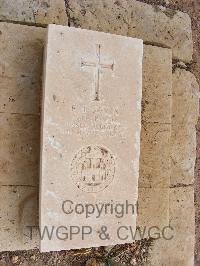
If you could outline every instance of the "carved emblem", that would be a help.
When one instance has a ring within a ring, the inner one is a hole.
[[[115,161],[114,157],[111,152],[107,149],[103,147],[97,146],[92,146],[92,145],[81,149],[74,157],[72,161],[71,168],[71,172],[72,178],[77,187],[83,191],[88,192],[98,192],[105,189],[112,181],[114,177],[115,171]]]

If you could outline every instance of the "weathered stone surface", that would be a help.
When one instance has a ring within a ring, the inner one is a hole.
[[[174,230],[175,236],[170,245],[171,249],[169,253],[170,257],[176,260],[184,260],[185,265],[191,266],[194,265],[194,253],[195,231],[195,219],[194,196],[194,187],[187,187],[185,188],[176,188],[170,190],[170,224]],[[172,247],[174,243],[174,248]]]
[[[1,95],[0,102],[0,122],[1,126],[0,139],[1,146],[0,157],[0,164],[1,168],[0,177],[0,185],[38,185],[40,137],[40,119],[39,115],[40,111],[41,79],[42,73],[42,61],[43,47],[45,36],[45,29],[37,27],[32,27],[7,23],[0,23],[1,39],[0,47],[2,51],[0,58],[1,75],[0,78],[0,91]]]
[[[143,39],[145,43],[155,44],[173,49],[173,58],[188,62],[192,60],[193,48],[191,24],[191,20],[187,14],[157,6],[148,5],[137,1],[119,0],[112,0],[108,1],[104,0],[100,1],[96,0],[86,0],[82,1],[76,0],[68,0],[68,11],[70,15],[70,24],[78,27],[95,30],[119,34]]]
[[[197,122],[199,115],[199,97],[200,95],[199,90],[199,86],[195,77],[192,73],[183,69],[181,69],[177,68],[173,74],[173,95],[172,116],[172,121],[180,126],[184,126],[185,127],[188,123],[191,127],[195,128],[194,127],[197,123]]]
[[[43,1],[39,1],[39,3],[35,4],[36,1],[33,1],[34,15],[35,15],[34,18],[36,23],[45,24],[56,24],[67,25],[68,23],[68,18],[65,9],[65,2],[62,0],[41,0]]]
[[[39,116],[30,116],[10,114],[0,114],[0,147],[1,145],[0,154],[0,185],[37,185],[39,182],[39,162],[40,140],[40,120]]]
[[[139,188],[138,195],[138,212],[137,225],[144,234],[141,238],[138,232],[136,240],[137,239],[154,237],[154,233],[159,231],[160,234],[163,228],[164,227],[169,225],[169,188]]]
[[[195,231],[195,223],[194,200],[194,191],[193,187],[182,187],[170,189],[170,225],[172,229],[168,230],[166,237],[169,238],[173,237],[170,241],[162,238],[156,241],[154,246],[153,246],[149,265],[156,266],[165,265],[172,266],[176,265],[185,266],[194,266],[194,253]]]
[[[25,225],[38,225],[38,206],[37,202],[38,192],[38,188],[32,187],[38,185],[39,177],[40,124],[39,107],[41,90],[42,60],[43,45],[45,37],[45,29],[14,24],[0,23],[0,46],[2,52],[0,56],[0,91],[1,95],[0,102],[0,144],[1,148],[0,153],[0,241],[0,250],[17,250],[30,249],[39,245],[39,238],[34,234],[38,231],[33,232],[33,240],[30,239],[30,233]]]
[[[144,45],[143,72],[143,81],[142,104],[143,109],[142,112],[142,120],[146,122],[161,123],[171,123],[171,108],[172,96],[171,98],[172,90],[172,51],[169,49],[157,47],[156,46]]]
[[[0,112],[28,114],[39,114],[40,98],[41,93],[42,61],[43,49],[46,30],[42,28],[14,24],[2,22],[0,25],[0,48],[1,52],[0,57]]]
[[[48,38],[46,52],[46,61],[44,87],[42,152],[41,171],[40,224],[41,228],[55,226],[78,226],[87,225],[91,226],[93,233],[83,240],[80,233],[64,242],[54,234],[51,242],[46,236],[41,242],[40,251],[46,251],[68,249],[132,242],[131,235],[126,239],[121,239],[116,236],[119,225],[130,225],[135,231],[136,225],[136,213],[129,212],[118,218],[111,213],[103,213],[101,217],[92,216],[80,219],[78,214],[74,213],[67,215],[62,210],[62,202],[69,198],[73,203],[78,199],[83,204],[90,204],[94,205],[103,201],[108,204],[112,201],[136,205],[137,199],[139,168],[141,113],[143,40],[136,39],[103,33],[60,26],[50,25],[48,29]],[[111,238],[102,240],[96,232],[101,232],[102,226],[106,226]]]
[[[167,237],[174,235],[173,239],[169,240],[162,239],[155,241],[151,256],[149,265],[156,266],[165,265],[172,266],[176,265],[185,266],[194,266],[194,251],[195,229],[194,196],[194,188],[188,184],[193,184],[194,178],[194,169],[196,154],[196,133],[195,126],[199,113],[199,98],[198,85],[194,76],[189,72],[182,69],[176,69],[173,75],[172,111],[172,129],[171,144],[172,154],[171,156],[172,170],[170,183],[173,188],[170,189],[169,215],[170,219],[170,223],[169,223],[173,230],[169,231],[169,235]]]
[[[196,156],[196,128],[195,128],[199,114],[199,88],[196,80],[193,74],[189,72],[182,69],[176,69],[173,75],[173,84],[172,119],[172,135],[171,139],[172,153],[172,167],[171,186],[179,184],[192,184],[194,181],[194,171]]]
[[[152,123],[148,123],[142,122],[141,139],[141,147],[140,166],[140,170],[139,187],[144,188],[168,188],[170,183],[171,170],[170,151],[171,151],[170,147],[171,125],[169,124]]]
[[[171,151],[170,147],[171,125],[171,108],[172,76],[172,55],[169,49],[145,45],[144,48],[143,73],[143,82],[142,105],[143,109],[142,114],[141,149],[140,164],[140,170],[139,187],[144,188],[150,187],[155,188],[168,188],[170,183],[171,168],[170,163],[170,155]]]
[[[172,149],[171,162],[171,172],[172,170],[171,178],[170,182],[171,186],[175,186],[179,184],[192,184],[194,181],[194,173],[196,157],[196,133],[195,126],[190,124],[185,124],[185,126],[178,124],[173,123],[172,126],[171,149]]]
[[[33,230],[32,238],[31,239],[30,228],[27,226],[38,226],[38,200],[37,202],[38,194],[38,189],[34,187],[7,186],[6,186],[0,186],[0,205],[1,203],[0,212],[0,237],[1,241],[0,246],[0,251],[9,251],[23,249],[32,249],[38,247],[39,241],[38,233],[37,229]]]
[[[13,0],[8,0],[10,1],[5,0],[1,0],[0,3],[0,20],[22,21],[30,22],[34,22],[34,13],[31,5],[33,1],[31,0],[24,1],[22,0],[17,1]]]
[[[41,1],[33,0],[17,0],[19,1],[12,0],[6,1],[8,0],[0,0],[0,20],[26,22],[30,23],[47,24],[57,24],[68,25],[68,19],[65,10],[65,4],[63,0],[39,0]]]
[[[171,163],[170,159],[171,149],[170,143],[171,131],[171,108],[172,76],[172,55],[170,50],[162,48],[145,45],[144,48],[143,71],[143,93],[142,104],[143,108],[142,117],[141,144],[140,167],[139,187],[138,212],[137,226],[139,226],[136,236],[136,239],[156,237],[158,233],[160,234],[164,226],[169,225],[169,190],[171,171]]]

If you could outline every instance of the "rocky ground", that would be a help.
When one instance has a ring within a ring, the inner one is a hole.
[[[32,251],[10,252],[6,252],[0,253],[0,265],[67,265],[72,265],[76,266],[87,265],[121,265],[122,263],[126,265],[142,265],[148,259],[148,251],[152,244],[151,239],[146,241],[138,241],[137,243],[130,245],[122,245],[116,246],[112,249],[107,248],[89,249],[85,249],[80,251],[58,252],[45,253],[41,254],[36,250]],[[192,17],[192,22],[194,45],[194,58],[193,63],[187,65],[188,69],[194,73],[200,82],[200,33],[199,35],[200,27],[200,0],[141,0],[140,1],[155,5],[157,4],[180,10],[188,13]],[[197,137],[198,141],[197,150],[196,175],[195,182],[196,192],[195,196],[196,216],[196,265],[200,265],[200,189],[200,172],[198,171],[200,168],[200,121],[197,126]]]
[[[24,251],[10,252],[4,252],[0,254],[0,266],[23,265],[23,266],[32,265],[42,266],[44,265],[53,266],[57,265],[64,266],[96,266],[133,265],[141,265],[148,261],[148,251],[152,244],[152,239],[147,240],[137,241],[137,243],[122,245],[117,245],[113,248],[109,247],[91,248],[79,250],[57,252],[41,253],[37,250]]]

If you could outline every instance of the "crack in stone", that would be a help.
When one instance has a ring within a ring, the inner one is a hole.
[[[188,187],[192,187],[195,185],[192,183],[190,184],[178,183],[174,185],[169,186],[171,187],[169,188],[181,188]]]
[[[65,10],[68,20],[68,25],[70,28],[71,24],[71,19],[69,9],[70,11],[69,2],[68,0],[64,0]]]
[[[147,121],[142,119],[141,122],[145,124],[156,124],[167,125],[171,125],[171,122],[167,122],[153,121]]]
[[[0,22],[4,22],[12,24],[16,24],[20,25],[31,26],[43,28],[47,28],[48,25],[43,24],[39,23],[31,22],[18,21],[7,19],[0,19]]]
[[[10,112],[4,112],[0,111],[0,114],[6,114],[11,115],[15,115],[28,116],[40,116],[40,113],[36,114],[20,113],[16,113],[14,112],[8,113]]]
[[[28,187],[35,188],[39,186],[35,185],[16,185],[12,184],[14,185],[0,185],[0,187]]]
[[[144,41],[144,45],[149,45],[158,47],[162,48],[171,49],[173,48],[166,45],[161,44],[156,42]]]

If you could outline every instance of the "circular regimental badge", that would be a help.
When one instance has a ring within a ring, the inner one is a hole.
[[[83,148],[76,153],[72,161],[71,168],[71,174],[73,181],[80,190],[87,192],[91,192],[95,193],[104,190],[111,183],[114,177],[115,171],[115,160],[112,154],[107,148],[99,146],[95,146],[91,145]]]

